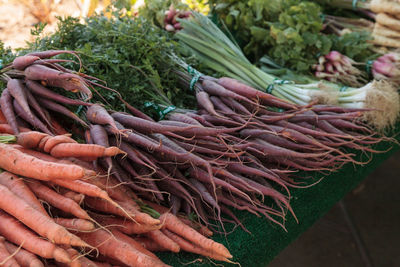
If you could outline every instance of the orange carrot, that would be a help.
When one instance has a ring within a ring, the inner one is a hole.
[[[182,222],[199,232],[201,234],[205,236],[209,237],[213,236],[213,232],[205,226],[200,224],[200,223],[192,221],[186,218],[179,216],[181,217],[178,217]]]
[[[142,253],[159,261],[160,261],[158,257],[154,254],[148,250],[143,247],[140,243],[134,240],[134,239],[115,229],[112,229],[111,232],[114,237],[118,240],[119,240],[128,244],[138,251]]]
[[[179,245],[169,238],[159,230],[155,230],[147,233],[145,235],[161,246],[165,248],[169,251],[171,251],[177,253],[181,250],[180,249]]]
[[[57,158],[64,157],[88,157],[93,158],[104,157],[108,157],[123,153],[119,148],[115,147],[111,147],[105,148],[105,147],[93,144],[89,144],[67,143],[62,143],[55,146],[50,152],[52,156]]]
[[[147,237],[141,236],[137,237],[136,236],[135,240],[140,243],[143,247],[152,252],[157,252],[168,251],[166,248],[157,243],[151,239]]]
[[[47,213],[40,202],[35,195],[26,184],[23,178],[20,178],[13,174],[3,171],[5,172],[0,173],[0,184],[6,187],[12,192],[24,200],[31,206],[37,210],[45,215],[47,215]]]
[[[95,225],[91,222],[87,220],[74,218],[73,219],[65,218],[54,218],[55,223],[56,223],[68,229],[79,231],[91,231],[95,229]]]
[[[123,217],[130,219],[133,218],[136,223],[152,225],[160,225],[160,220],[154,219],[149,215],[133,209],[131,206],[126,205],[126,202],[117,202],[119,206],[116,206],[110,203],[103,200],[91,198],[90,197],[85,199],[85,203],[90,207],[101,212],[105,212]]]
[[[12,127],[8,124],[7,123],[3,123],[1,124],[0,125],[0,133],[14,134]],[[24,132],[31,131],[30,129],[22,127],[18,127],[18,128],[20,132]]]
[[[46,142],[43,148],[43,151],[47,153],[51,153],[49,152],[56,146],[63,143],[77,143],[76,141],[71,138],[69,134],[65,135],[60,135],[52,137]]]
[[[60,262],[69,263],[71,260],[68,254],[62,249],[49,242],[38,236],[29,230],[18,221],[14,218],[2,211],[0,211],[0,234],[4,236],[7,240],[41,257],[49,259],[54,259]]]
[[[85,196],[84,194],[80,194],[72,191],[67,191],[63,193],[63,196],[71,199],[77,203],[78,205],[82,204],[83,200],[84,200]]]
[[[20,247],[16,247],[15,245],[11,243],[6,241],[5,245],[10,254],[14,254],[15,259],[21,266],[26,267],[24,266],[31,267],[44,267],[44,265],[37,257],[37,256],[30,252]]]
[[[2,236],[0,236],[0,266],[9,267],[18,267],[20,266],[16,260],[15,260],[14,256],[10,254],[5,245],[5,238]]]
[[[179,236],[166,229],[162,229],[163,233],[178,244],[181,248],[181,249],[185,251],[190,252],[208,257],[213,258],[213,259],[223,261],[230,262],[227,258],[219,254],[217,254],[208,250],[206,250],[201,247],[191,243]]]
[[[81,262],[79,256],[81,256],[76,250],[72,248],[64,247],[64,248],[69,255],[71,259],[71,261],[69,264],[61,263],[56,262],[56,265],[62,267],[82,267]]]
[[[72,191],[84,194],[85,196],[96,197],[106,200],[110,200],[112,199],[108,196],[107,192],[94,185],[81,180],[68,181],[61,179],[56,179],[51,181],[53,183],[62,187],[72,190]]]
[[[37,148],[40,142],[44,137],[49,136],[48,134],[40,132],[34,131],[30,131],[28,132],[20,133],[16,136],[17,138],[17,143],[22,146],[26,148]]]
[[[174,233],[177,233],[186,239],[192,242],[205,250],[210,251],[211,255],[220,255],[226,258],[232,258],[232,256],[225,246],[212,240],[205,237],[199,233],[195,230],[185,224],[177,218],[177,217],[170,213],[165,213],[161,215],[160,219],[163,224],[165,228]]]
[[[89,179],[85,181],[92,184],[93,184],[102,189],[106,191],[110,197],[118,201],[127,201],[135,199],[137,199],[137,197],[127,186],[123,186],[114,176],[109,176],[108,178],[105,174],[104,176],[100,176],[95,179]],[[101,174],[106,173],[101,171]]]
[[[0,168],[4,169],[12,173],[41,180],[63,179],[74,180],[96,175],[94,171],[88,170],[76,165],[70,165],[57,163],[47,162],[26,154],[25,154],[12,146],[0,143]]]
[[[159,219],[155,219],[153,218],[148,214],[141,212],[139,206],[138,208],[138,204],[131,200],[129,201],[116,201],[123,209],[133,216],[138,223],[153,225],[157,225],[161,223]]]
[[[37,197],[45,201],[51,205],[63,211],[73,215],[81,219],[86,219],[91,220],[90,216],[74,201],[59,194],[55,191],[37,181],[30,180],[27,184],[32,191],[34,192]]]
[[[16,218],[31,229],[40,235],[47,238],[52,242],[59,244],[65,244],[75,246],[88,246],[87,244],[74,235],[70,233],[63,227],[55,223],[52,219],[33,208],[22,199],[13,193],[7,188],[0,184],[0,208]]]
[[[102,225],[107,228],[114,228],[125,234],[129,235],[134,234],[141,234],[149,232],[154,230],[158,230],[161,228],[161,224],[159,225],[155,225],[139,224],[125,218],[113,217],[90,213],[91,217],[101,224]]]
[[[99,230],[93,232],[87,233],[78,233],[79,237],[92,246],[97,248],[100,254],[110,258],[118,260],[127,265],[130,266],[146,267],[169,266],[159,261],[140,252],[135,249],[127,243],[116,239],[107,232],[101,229],[97,229]]]

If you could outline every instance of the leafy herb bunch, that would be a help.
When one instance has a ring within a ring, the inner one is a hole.
[[[117,90],[127,102],[140,109],[144,109],[145,103],[150,101],[159,104],[193,108],[195,104],[193,94],[187,93],[182,93],[182,89],[178,87],[176,76],[171,73],[176,66],[169,58],[170,53],[180,54],[175,50],[176,44],[167,33],[154,26],[142,17],[131,18],[127,17],[114,17],[110,19],[101,15],[97,15],[86,19],[82,24],[78,19],[70,17],[63,19],[59,18],[58,29],[54,34],[47,36],[39,36],[30,46],[29,50],[66,49],[78,51],[84,65],[83,72],[96,77],[107,82],[107,86]],[[116,110],[123,110],[124,106],[118,99],[116,93],[105,89],[97,88],[102,96],[110,103],[110,107]],[[69,67],[77,69],[76,64]]]
[[[246,55],[253,63],[257,63],[264,56],[268,56],[278,64],[299,72],[308,72],[311,66],[316,63],[318,56],[326,54],[332,50],[337,50],[351,57],[356,56],[360,59],[371,55],[369,50],[370,46],[366,42],[369,36],[362,33],[353,33],[339,37],[332,34],[322,34],[321,32],[324,28],[322,10],[318,4],[310,1],[290,0],[249,0],[245,1],[237,0],[211,0],[212,10],[222,21],[238,40]]]

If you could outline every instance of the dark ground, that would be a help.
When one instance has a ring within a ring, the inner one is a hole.
[[[320,220],[277,256],[267,267],[360,267],[366,266],[383,267],[393,267],[400,266],[400,152],[397,152],[388,160],[377,169],[354,190],[343,198],[342,202],[347,210],[355,229],[358,233],[365,248],[366,257],[362,255],[350,227],[346,220],[345,214],[338,203]]]

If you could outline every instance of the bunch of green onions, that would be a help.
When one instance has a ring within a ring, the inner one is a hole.
[[[194,52],[206,67],[235,79],[239,80],[253,87],[271,94],[277,97],[299,105],[306,105],[317,102],[319,103],[341,105],[346,107],[363,108],[370,108],[376,110],[373,112],[368,112],[368,121],[378,128],[384,128],[395,123],[400,107],[399,95],[390,85],[382,82],[372,82],[360,88],[356,88],[344,87],[338,84],[322,81],[309,80],[312,82],[305,84],[297,84],[293,81],[283,80],[274,75],[265,72],[254,65],[247,59],[237,44],[226,35],[209,19],[203,15],[193,12],[193,16],[190,19],[180,20],[183,29],[176,34],[180,41]]]

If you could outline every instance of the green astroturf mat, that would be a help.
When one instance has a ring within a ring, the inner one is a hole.
[[[351,164],[347,164],[339,170],[324,177],[322,181],[313,187],[305,189],[291,189],[291,204],[299,222],[297,223],[291,214],[287,216],[287,220],[285,224],[288,233],[278,226],[271,223],[264,217],[259,218],[249,213],[234,211],[237,216],[245,225],[251,234],[244,231],[239,227],[232,233],[226,235],[215,234],[213,239],[224,244],[230,251],[234,257],[232,261],[240,263],[243,267],[248,267],[266,266],[281,251],[310,227],[327,212],[343,197],[354,188],[383,162],[391,156],[399,148],[396,144],[384,142],[374,147],[382,151],[391,148],[388,152],[373,155],[368,157],[372,160],[363,166],[355,166]],[[193,256],[193,254],[183,252],[176,255],[169,253],[160,253],[158,254],[164,262],[173,266],[185,266],[189,263],[189,266],[236,266],[232,264],[221,264],[221,262],[211,261],[203,257]],[[309,172],[301,175],[316,176],[313,178],[318,179],[321,175]],[[367,161],[367,156],[361,156],[359,152],[359,157]],[[229,232],[233,227],[226,226],[226,231]],[[396,131],[400,128],[396,126]]]

